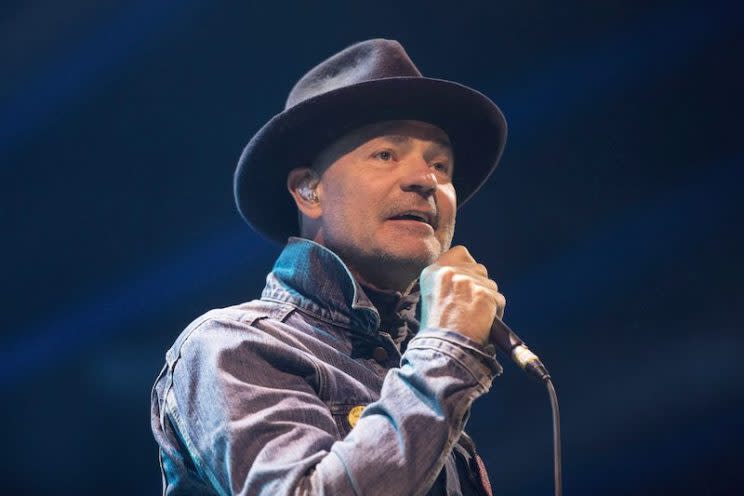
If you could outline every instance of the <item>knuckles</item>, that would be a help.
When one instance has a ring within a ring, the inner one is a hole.
[[[476,267],[477,272],[481,273],[484,277],[488,277],[488,272],[486,267],[485,266],[485,265],[478,263],[479,264],[475,264],[475,269]]]
[[[475,274],[467,270],[470,265],[460,266],[432,264],[421,271],[421,280],[426,281],[435,280],[441,283],[448,284],[457,282],[458,285],[468,282],[475,284],[485,285],[494,291],[498,291],[498,284],[487,276],[487,269],[481,264],[474,264]]]

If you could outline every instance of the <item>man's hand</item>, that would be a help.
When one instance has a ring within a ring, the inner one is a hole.
[[[441,255],[435,263],[425,268],[421,273],[420,284],[422,306],[421,313],[421,328],[430,327],[441,327],[456,331],[482,344],[488,343],[491,326],[495,316],[503,317],[506,301],[504,296],[498,292],[497,284],[489,278],[486,267],[476,262],[464,246],[455,246]]]

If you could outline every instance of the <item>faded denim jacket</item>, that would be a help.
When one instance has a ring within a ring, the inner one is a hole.
[[[381,315],[337,254],[311,241],[291,237],[268,277],[260,300],[207,312],[189,325],[166,353],[166,363],[153,388],[151,418],[153,433],[158,444],[165,495],[356,495],[491,494],[484,467],[463,430],[473,401],[489,390],[493,377],[502,371],[491,345],[485,347],[451,330],[440,328],[417,329],[418,323],[410,320],[399,329],[381,329]],[[398,306],[402,314],[416,304],[417,294],[413,301],[402,298]]]

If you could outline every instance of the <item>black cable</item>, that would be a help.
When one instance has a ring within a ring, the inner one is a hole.
[[[553,451],[554,473],[554,496],[562,496],[562,467],[561,450],[560,427],[560,417],[557,396],[552,382],[549,376],[544,380],[550,397],[552,414],[553,436]]]
[[[490,339],[500,351],[507,355],[516,363],[532,378],[546,384],[550,398],[552,414],[553,428],[554,490],[554,496],[562,496],[562,483],[560,427],[560,420],[557,396],[550,376],[546,368],[539,359],[509,327],[497,316],[493,321],[491,328]]]

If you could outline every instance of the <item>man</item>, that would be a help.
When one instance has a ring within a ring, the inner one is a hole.
[[[240,213],[257,232],[286,245],[269,276],[260,300],[208,312],[189,325],[166,355],[166,363],[152,390],[152,428],[159,446],[165,494],[335,495],[492,494],[485,471],[473,443],[463,431],[473,401],[486,392],[501,368],[487,339],[493,318],[503,314],[505,300],[483,267],[462,246],[451,248],[456,210],[483,184],[498,162],[507,133],[502,113],[486,96],[456,83],[423,77],[397,41],[371,40],[353,45],[316,66],[295,85],[284,108],[252,138],[241,157],[235,176],[235,194]]]

